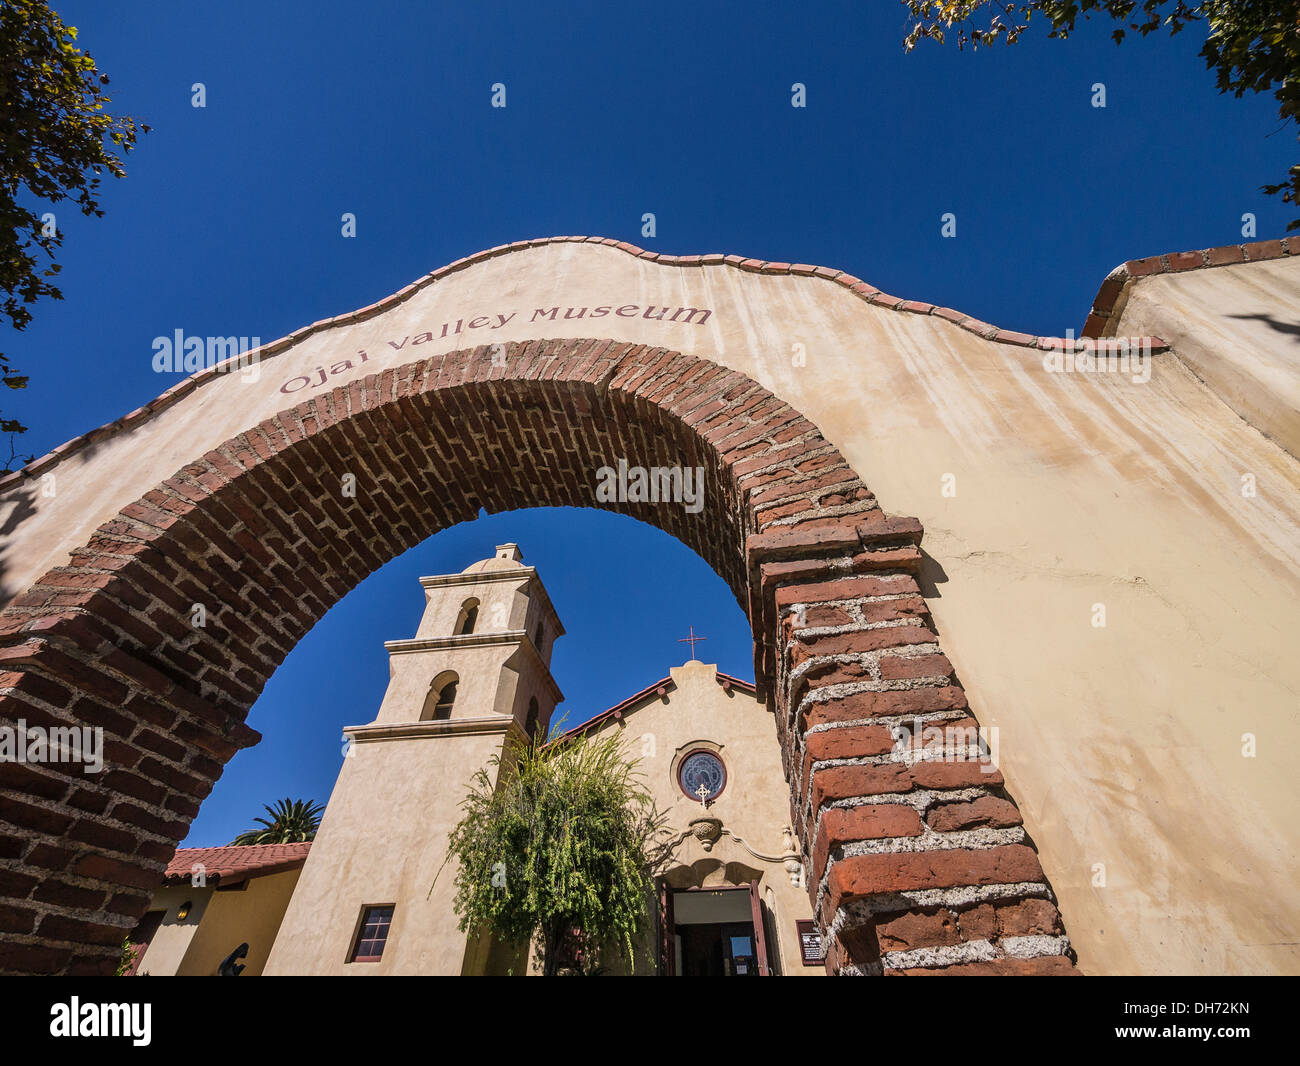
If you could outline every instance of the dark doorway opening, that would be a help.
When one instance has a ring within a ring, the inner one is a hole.
[[[680,930],[682,954],[682,976],[756,976],[759,972],[752,923],[720,923],[682,926]]]
[[[673,891],[665,885],[661,894],[662,954],[660,972],[669,975],[692,976],[765,976],[771,973],[767,952],[762,909],[755,884]]]

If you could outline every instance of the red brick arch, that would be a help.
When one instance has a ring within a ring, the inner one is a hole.
[[[725,579],[752,620],[757,687],[774,711],[813,902],[826,933],[831,971],[1068,972],[1072,966],[1051,891],[999,774],[977,761],[923,761],[896,746],[888,726],[919,719],[936,729],[974,724],[918,589],[920,524],[886,516],[861,480],[811,422],[750,379],[704,359],[628,343],[585,339],[510,344],[502,360],[485,347],[438,356],[345,385],[262,422],[185,466],[100,527],[86,544],[0,612],[0,718],[33,726],[102,725],[106,739],[105,772],[86,776],[76,765],[0,763],[0,973],[111,973],[122,939],[142,914],[167,860],[231,755],[258,738],[244,718],[276,666],[336,600],[398,553],[477,513],[540,506],[606,506],[653,523],[694,549]],[[596,503],[596,470],[622,459],[635,466],[704,466],[707,505],[696,515],[677,505]],[[206,627],[190,624],[194,604],[207,608]],[[355,475],[355,497],[342,491],[348,474]]]

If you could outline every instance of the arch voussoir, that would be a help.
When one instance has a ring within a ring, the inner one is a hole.
[[[207,450],[100,524],[85,544],[0,611],[0,717],[46,728],[97,725],[105,736],[103,774],[83,774],[75,764],[0,765],[0,972],[112,972],[122,938],[142,913],[163,866],[232,754],[259,738],[244,719],[273,670],[337,599],[399,552],[480,512],[539,506],[600,506],[652,522],[699,553],[730,586],[752,622],[757,686],[773,711],[811,898],[829,944],[827,967],[836,972],[1069,970],[1065,939],[1047,882],[1001,779],[986,760],[929,760],[917,740],[899,741],[892,730],[908,721],[955,731],[975,724],[918,588],[920,523],[886,516],[865,484],[811,422],[753,380],[708,360],[657,347],[589,338],[525,341],[439,354],[323,391]],[[619,464],[705,470],[703,508],[597,498],[597,470]]]

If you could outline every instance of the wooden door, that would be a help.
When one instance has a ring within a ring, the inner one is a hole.
[[[760,976],[771,976],[771,970],[768,959],[766,939],[766,928],[763,916],[763,910],[759,890],[759,883],[756,879],[750,883],[749,890],[755,941],[755,947]]]
[[[661,976],[675,976],[675,931],[673,897],[673,889],[665,882],[659,882],[660,971]]]

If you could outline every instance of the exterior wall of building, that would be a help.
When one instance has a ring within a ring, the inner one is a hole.
[[[137,968],[137,973],[142,975],[171,976],[178,972],[192,943],[214,889],[182,886],[165,886],[154,892],[148,911],[164,911],[164,916]],[[193,905],[185,920],[177,920],[177,911],[188,900]]]
[[[506,730],[500,726],[489,732],[451,736],[429,733],[422,737],[354,743],[345,761],[265,970],[268,975],[459,975],[466,960],[466,936],[457,929],[453,908],[455,868],[446,864],[448,834],[459,818],[458,800],[470,790],[472,774],[500,751]],[[382,959],[377,962],[348,962],[364,906],[395,905],[392,923]]]
[[[241,976],[257,976],[262,973],[301,871],[293,870],[249,879],[242,890],[217,891],[214,887],[166,886],[155,892],[149,910],[165,910],[165,915],[136,972],[158,976],[213,976],[224,959],[243,942],[250,945]],[[185,921],[177,921],[177,911],[187,900],[193,905]]]
[[[413,639],[386,642],[390,655],[390,681],[375,721],[389,725],[412,720],[412,707],[417,718],[433,682],[452,672],[458,679],[458,690],[451,716],[453,720],[488,713],[515,718],[523,727],[531,699],[538,699],[539,723],[544,726],[562,695],[548,674],[554,639],[564,631],[534,571],[517,563],[480,573],[424,579],[426,607]],[[452,631],[468,602],[477,603],[477,618],[472,635],[458,636]],[[537,649],[533,639],[540,624],[545,649]]]
[[[563,631],[544,593],[535,599],[531,596],[535,573],[528,567],[519,575],[517,565],[476,573],[427,579],[425,587],[426,606],[414,638],[418,640],[452,636],[463,606],[470,601],[478,601],[478,611],[473,633],[480,634],[525,631],[531,640],[540,621],[548,637],[539,653],[548,666],[556,630]]]
[[[242,943],[248,943],[249,949],[241,976],[258,976],[263,973],[284,916],[301,875],[301,870],[291,870],[275,874],[250,878],[244,890],[212,891],[200,923],[177,971],[178,976],[215,976],[221,962]]]
[[[379,313],[304,333],[259,366],[259,380],[214,374],[174,404],[31,470],[77,488],[42,497],[31,477],[4,486],[0,517],[18,530],[2,550],[6,594],[20,594],[116,513],[205,450],[311,395],[317,375],[334,386],[441,351],[521,339],[589,335],[655,344],[714,360],[759,382],[817,424],[892,513],[917,515],[927,530],[923,587],[952,663],[984,725],[997,727],[999,762],[1030,826],[1086,973],[1296,972],[1300,966],[1300,900],[1267,887],[1300,881],[1296,820],[1300,789],[1291,754],[1300,740],[1293,704],[1300,677],[1293,636],[1300,628],[1300,464],[1286,448],[1287,418],[1264,398],[1293,395],[1299,378],[1288,333],[1262,323],[1249,327],[1260,386],[1232,384],[1233,291],[1259,285],[1258,303],[1275,317],[1300,288],[1300,263],[1294,255],[1260,271],[1252,264],[1206,269],[1202,276],[1135,290],[1128,314],[1138,315],[1143,298],[1195,300],[1181,348],[1153,356],[1147,381],[1120,374],[1050,373],[1031,339],[962,325],[929,305],[882,300],[810,272],[717,262],[663,263],[600,244],[559,242],[509,250],[456,267]],[[663,307],[708,309],[709,315],[656,316]],[[1259,494],[1243,496],[1242,475],[1253,477]]]
[[[1300,322],[1300,286],[1293,258],[1237,263],[1229,270],[1186,269],[1165,263],[1171,256],[1126,265],[1119,275],[1125,281],[1100,333],[1104,336],[1157,335],[1171,344],[1178,357],[1234,411],[1293,456],[1300,456],[1300,375],[1296,371],[1296,324]]]
[[[385,725],[418,720],[432,683],[450,672],[458,678],[456,699],[450,717],[456,721],[486,713],[508,717],[514,715],[522,698],[518,677],[531,658],[513,639],[492,640],[489,633],[478,636],[483,643],[445,648],[421,648],[418,642],[390,642],[390,683],[375,721]]]

